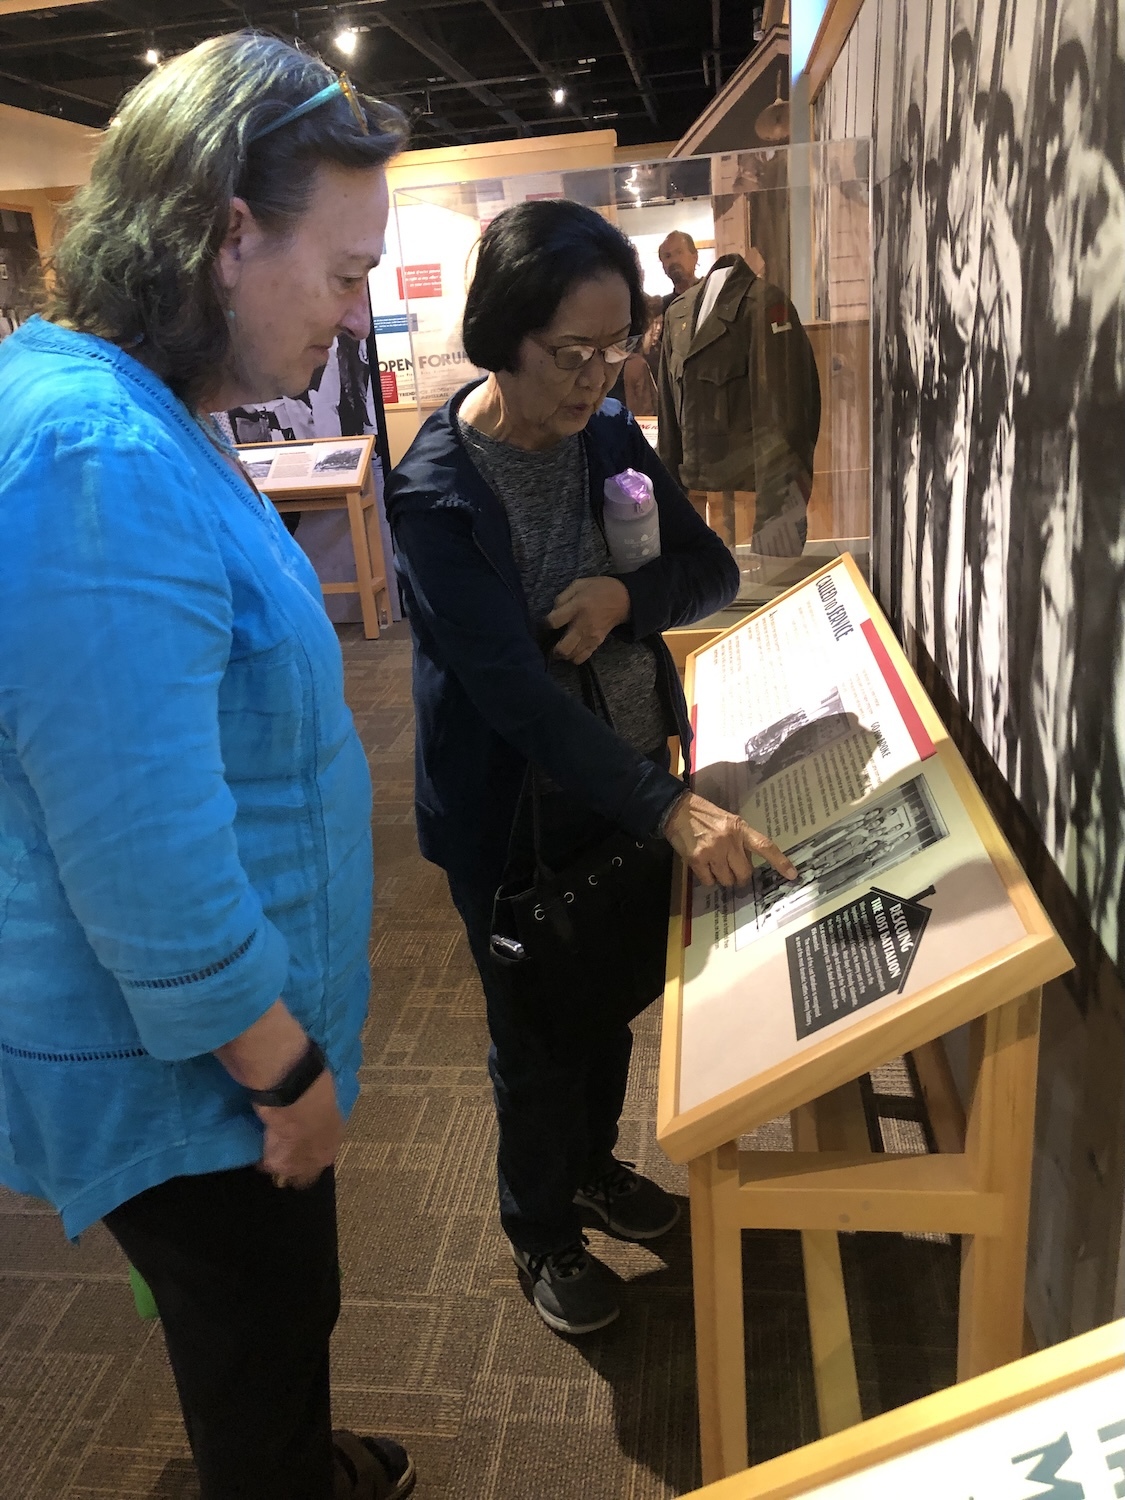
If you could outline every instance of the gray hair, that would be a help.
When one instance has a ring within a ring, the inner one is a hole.
[[[47,316],[126,348],[192,406],[227,360],[232,335],[213,267],[227,227],[232,197],[242,197],[268,233],[287,236],[306,209],[316,171],[323,162],[357,169],[384,164],[404,146],[408,128],[400,110],[375,99],[359,95],[370,133],[364,134],[342,95],[255,141],[255,135],[336,79],[328,65],[276,38],[246,30],[210,39],[154,70],[127,96],[94,161],[90,180],[66,211],[64,235],[52,260],[54,279]]]

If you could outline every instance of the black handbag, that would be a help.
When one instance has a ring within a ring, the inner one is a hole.
[[[639,839],[607,821],[602,834],[555,870],[544,859],[541,773],[529,765],[515,818],[507,871],[494,899],[490,948],[494,960],[508,968],[530,1004],[595,1025],[611,1027],[631,1021],[662,993],[664,986],[673,850],[662,836]],[[596,672],[588,663],[580,668],[587,705],[614,727]],[[529,805],[531,818],[531,861],[521,872],[513,856],[517,831]]]

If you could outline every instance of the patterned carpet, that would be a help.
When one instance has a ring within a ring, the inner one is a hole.
[[[572,1343],[554,1336],[527,1307],[495,1219],[492,1109],[484,1062],[483,999],[441,875],[418,856],[413,829],[409,642],[401,626],[368,643],[355,627],[342,627],[349,697],[374,773],[378,910],[373,938],[374,988],[359,1102],[339,1167],[344,1306],[333,1349],[337,1424],[400,1436],[417,1458],[419,1500],[663,1500],[698,1484],[687,1213],[668,1239],[644,1250],[592,1235],[593,1247],[622,1281],[623,1317],[606,1332]],[[0,1195],[0,1500],[104,1500],[110,1496],[189,1500],[197,1494],[158,1328],[135,1318],[120,1254],[100,1228],[70,1247],[50,1210],[12,1195]],[[930,1240],[858,1235],[842,1238],[864,1408],[870,1415],[952,1381],[956,1324],[957,1246]],[[745,1235],[751,1452],[757,1462],[817,1436],[798,1236],[757,1232]],[[621,1152],[673,1191],[686,1194],[685,1173],[664,1161],[653,1135],[658,1040],[655,1010],[639,1022]]]

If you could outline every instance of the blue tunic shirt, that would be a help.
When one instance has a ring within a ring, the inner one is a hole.
[[[368,987],[367,954],[371,896],[370,787],[365,757],[344,701],[341,657],[312,569],[277,517],[231,469],[168,388],[130,356],[105,342],[33,320],[0,345],[0,914],[0,1182],[54,1203],[71,1235],[135,1194],[173,1176],[243,1166],[261,1157],[261,1128],[243,1092],[211,1054],[263,1014],[279,996],[327,1052],[344,1113],[353,1105]]]

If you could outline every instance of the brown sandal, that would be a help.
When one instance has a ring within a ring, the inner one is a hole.
[[[339,1429],[332,1433],[335,1461],[335,1500],[404,1500],[413,1490],[416,1480],[415,1466],[404,1448],[392,1439],[381,1437],[360,1437],[347,1430]]]

